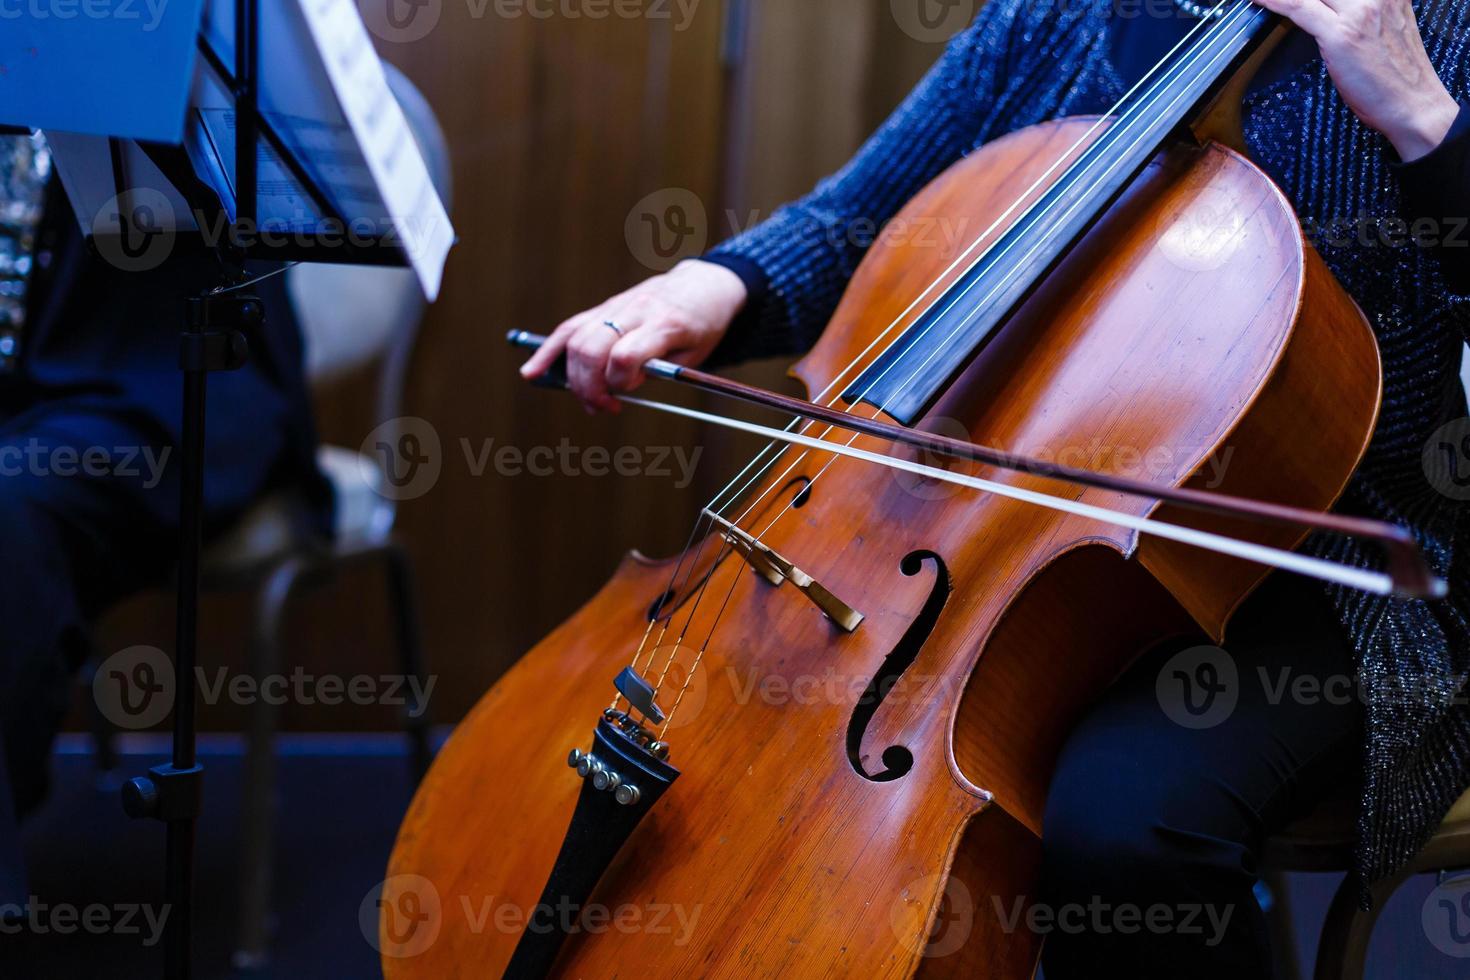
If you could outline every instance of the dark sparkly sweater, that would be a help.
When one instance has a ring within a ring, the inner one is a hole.
[[[1462,343],[1470,331],[1470,233],[1461,217],[1470,214],[1470,191],[1465,182],[1470,111],[1462,112],[1451,136],[1428,160],[1401,166],[1387,141],[1361,123],[1339,98],[1321,61],[1309,55],[1273,72],[1246,97],[1245,127],[1253,158],[1281,185],[1326,263],[1363,308],[1377,336],[1384,362],[1384,404],[1374,440],[1338,509],[1398,523],[1414,530],[1432,566],[1452,582],[1448,600],[1433,602],[1383,598],[1333,586],[1328,591],[1356,651],[1367,725],[1357,870],[1365,882],[1382,878],[1409,860],[1470,782],[1470,709],[1461,700],[1462,679],[1470,672],[1470,542],[1462,516],[1470,490],[1439,462],[1442,443],[1463,454],[1470,438],[1470,421],[1458,375]],[[716,355],[724,360],[800,352],[815,343],[872,237],[852,232],[881,225],[929,181],[972,149],[1011,130],[1061,116],[1106,111],[1127,88],[1117,43],[1126,25],[1110,17],[1105,5],[991,0],[971,27],[953,40],[936,67],[843,170],[754,228],[715,249],[708,258],[738,271],[754,289],[750,304]],[[1470,0],[1423,0],[1415,5],[1431,60],[1451,93],[1464,105],[1470,97]],[[1364,567],[1375,566],[1379,556],[1352,542],[1313,538],[1303,547],[1314,554]],[[1405,240],[1404,213],[1440,218],[1441,245],[1431,249]],[[1429,179],[1447,172],[1462,179]]]

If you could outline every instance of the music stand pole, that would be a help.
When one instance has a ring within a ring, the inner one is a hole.
[[[203,770],[197,758],[196,679],[200,571],[203,529],[205,435],[208,373],[241,368],[248,357],[247,333],[264,321],[264,308],[259,298],[242,292],[216,291],[191,299],[178,362],[183,375],[179,544],[176,609],[175,678],[171,761],[127,782],[123,788],[123,806],[130,816],[156,818],[166,823],[165,888],[165,979],[188,980],[192,974],[194,859]],[[237,0],[235,29],[236,181],[236,219],[223,259],[244,280],[244,240],[256,221],[256,171],[258,100],[258,0]]]
[[[235,107],[235,217],[226,242],[216,244],[225,274],[225,287],[191,298],[180,350],[183,410],[179,459],[181,464],[172,759],[123,785],[123,804],[129,815],[163,820],[167,828],[165,883],[168,917],[165,923],[165,977],[169,980],[188,980],[192,971],[193,891],[194,851],[203,772],[196,753],[196,664],[204,488],[205,418],[208,373],[241,368],[248,357],[247,336],[265,320],[263,302],[247,292],[246,265],[259,224],[257,156],[266,146],[317,209],[323,223],[335,231],[331,238],[319,236],[294,252],[271,252],[270,258],[320,263],[325,247],[339,247],[338,260],[362,264],[402,266],[410,263],[401,245],[379,234],[364,246],[341,243],[352,226],[261,110],[259,0],[236,0],[233,72],[201,33],[197,41],[206,67],[228,85]],[[205,215],[228,216],[215,188],[199,180],[184,150],[140,141],[138,145],[187,201],[201,228],[218,226]],[[119,198],[124,197],[120,149],[112,149]]]

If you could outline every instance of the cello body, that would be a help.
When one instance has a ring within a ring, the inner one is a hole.
[[[694,610],[675,678],[685,689],[665,739],[681,774],[616,852],[550,972],[562,977],[1032,976],[1042,940],[1025,925],[1036,887],[1046,789],[1059,747],[1087,704],[1143,650],[1177,636],[1219,643],[1233,611],[1266,574],[1265,569],[1081,518],[821,454],[787,450],[752,498],[762,539],[867,617],[856,631],[842,632],[792,588],[773,588],[728,549],[661,605],[672,565],[631,554],[601,592],[529,653],[489,691],[448,741],[418,792],[396,841],[381,899],[380,943],[389,980],[501,975],[556,860],[582,784],[566,761],[610,698],[606,681],[629,660],[656,607],[679,623]],[[1286,198],[1254,164],[1222,145],[1175,142],[1162,151],[932,406],[921,427],[1102,470],[1328,510],[1342,491],[1372,436],[1380,391],[1377,351],[1366,321],[1306,242]],[[1093,123],[1073,118],[1020,130],[979,149],[918,194],[869,252],[821,341],[793,371],[812,393],[826,388],[976,236],[1002,216]],[[1150,501],[1087,488],[1076,499],[1141,515],[1170,511]],[[1036,476],[950,462],[987,478],[1055,493],[1056,485]],[[1250,539],[1290,549],[1304,533],[1286,527],[1248,530]],[[1228,520],[1178,511],[1168,517],[1195,527],[1235,533]],[[714,596],[731,599],[692,605],[701,577]],[[707,633],[711,638],[691,679],[688,665]],[[878,452],[888,447],[864,435],[855,444]]]

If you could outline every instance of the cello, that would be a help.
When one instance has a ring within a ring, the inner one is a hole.
[[[982,233],[953,243],[878,240],[858,270],[821,341],[793,370],[812,397],[793,400],[670,363],[650,362],[648,375],[749,401],[793,417],[784,430],[629,396],[624,401],[755,432],[771,441],[699,514],[683,554],[662,562],[631,554],[603,589],[500,679],[456,730],[421,785],[400,829],[375,911],[387,978],[475,976],[1032,976],[1041,938],[1018,924],[1035,893],[1044,798],[1058,748],[1088,702],[1145,649],[1181,636],[1220,642],[1232,613],[1273,567],[1377,592],[1430,597],[1443,591],[1402,529],[1329,512],[1368,447],[1382,389],[1376,344],[1365,319],[1313,250],[1282,192],[1236,148],[1240,86],[1282,25],[1246,0],[1222,0],[1219,16],[1202,22],[1107,114],[1030,126],[984,145],[917,194],[897,220],[941,215]],[[1382,569],[1347,567],[1294,550],[1313,532],[1376,541],[1386,554]],[[535,347],[540,338],[516,330],[510,342]]]

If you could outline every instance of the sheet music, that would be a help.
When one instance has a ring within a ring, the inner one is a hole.
[[[402,247],[428,298],[436,298],[454,231],[352,0],[261,0],[261,113],[347,225],[347,239],[383,238]],[[198,175],[216,191],[235,220],[235,121],[232,95],[202,58],[193,77],[183,143]],[[85,234],[103,235],[123,232],[107,139],[95,136],[50,132],[56,164]],[[343,239],[343,229],[327,220],[268,143],[262,140],[258,157],[257,226],[262,236],[298,233]],[[200,230],[212,241],[226,234],[226,226],[198,228],[185,201],[131,140],[123,146],[134,223],[148,226],[134,236],[152,241]],[[204,12],[203,37],[232,71],[234,6],[231,0],[209,0]],[[321,252],[321,261],[333,261],[328,245]]]
[[[392,96],[380,62],[352,0],[303,0],[301,8],[344,114],[358,142],[404,248],[430,302],[437,297],[443,266],[455,235],[396,99]]]

